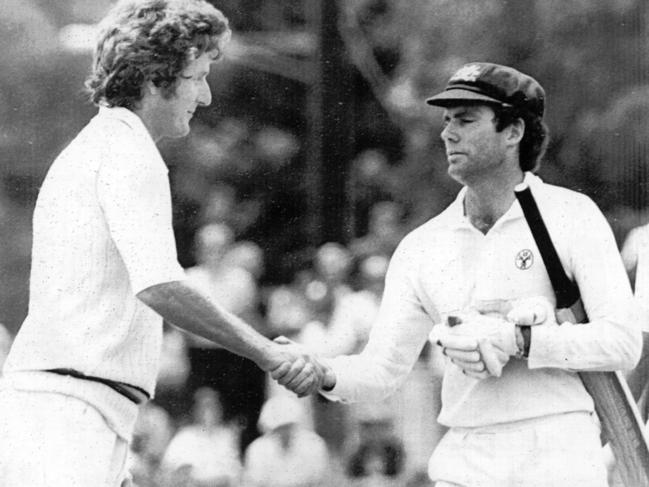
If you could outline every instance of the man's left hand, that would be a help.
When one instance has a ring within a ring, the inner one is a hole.
[[[445,355],[467,375],[479,379],[483,379],[491,376],[500,377],[503,369],[512,356],[518,355],[521,349],[520,345],[517,341],[517,326],[556,325],[554,307],[548,299],[542,296],[538,296],[509,302],[504,301],[483,303],[468,311],[454,316],[455,326],[437,325],[433,331],[433,338],[442,348]]]
[[[518,350],[516,342],[515,325],[502,318],[483,315],[476,312],[473,312],[463,317],[458,317],[460,323],[452,327],[445,325],[437,325],[433,330],[433,338],[442,349],[445,355],[468,376],[478,379],[482,379],[492,376],[499,377],[510,356],[515,354]]]

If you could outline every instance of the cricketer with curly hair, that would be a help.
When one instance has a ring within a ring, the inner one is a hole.
[[[101,24],[92,73],[86,85],[99,112],[54,161],[40,190],[33,218],[33,240],[29,312],[16,337],[5,366],[0,391],[0,485],[5,487],[30,486],[120,486],[126,480],[125,461],[139,405],[153,395],[162,336],[162,319],[220,344],[226,349],[250,359],[301,396],[320,388],[323,371],[311,358],[294,347],[272,343],[188,284],[178,263],[172,225],[168,172],[155,141],[186,135],[195,110],[212,102],[207,77],[213,62],[221,57],[231,32],[226,17],[203,0],[142,0],[118,3]]]

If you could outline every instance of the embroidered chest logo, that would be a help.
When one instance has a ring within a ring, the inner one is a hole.
[[[524,250],[519,251],[515,259],[515,264],[518,269],[522,270],[526,270],[530,268],[533,264],[534,260],[534,256],[531,250],[527,249],[522,249]]]

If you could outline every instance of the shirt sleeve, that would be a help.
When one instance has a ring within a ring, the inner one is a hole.
[[[134,294],[152,285],[184,279],[184,273],[177,260],[175,238],[173,233],[170,190],[166,167],[157,154],[147,154],[145,150],[134,147],[132,143],[124,146],[111,148],[111,152],[99,169],[97,181],[97,192],[101,208],[104,214],[110,234],[123,260],[128,272]]]
[[[332,400],[345,402],[372,401],[383,399],[392,393],[404,382],[418,358],[432,328],[433,323],[417,295],[415,286],[412,280],[417,274],[413,267],[414,261],[409,254],[406,246],[401,245],[392,257],[386,277],[386,283],[377,319],[371,331],[368,343],[360,354],[343,356],[323,360],[330,365],[336,376],[336,384],[332,392],[321,392],[324,396]]]
[[[569,265],[580,292],[586,313],[589,318],[588,323],[582,324],[563,323],[558,326],[544,326],[532,327],[529,368],[552,367],[583,371],[627,370],[633,368],[639,360],[642,346],[641,330],[629,282],[612,232],[604,216],[589,198],[574,211],[577,219],[568,236]]]

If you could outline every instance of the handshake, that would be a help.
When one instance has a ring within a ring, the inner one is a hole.
[[[331,390],[335,386],[336,378],[331,368],[324,364],[312,353],[303,347],[285,337],[279,337],[274,340],[276,354],[270,366],[266,367],[274,380],[296,394],[301,397],[316,393],[322,389]]]
[[[546,297],[534,297],[511,301],[493,301],[480,303],[475,307],[448,317],[447,323],[436,325],[431,334],[431,339],[442,348],[443,354],[466,375],[478,379],[490,377],[500,377],[503,369],[512,356],[523,357],[524,341],[520,326],[557,325],[554,307]]]

